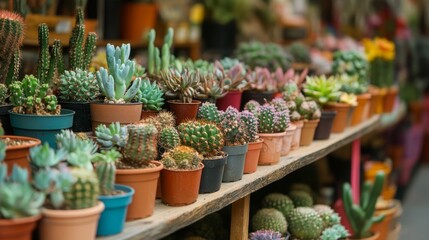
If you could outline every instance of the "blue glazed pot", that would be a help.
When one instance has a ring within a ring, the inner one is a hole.
[[[99,219],[97,231],[97,236],[106,236],[118,234],[123,231],[124,226],[126,218],[127,209],[132,200],[134,193],[134,189],[130,187],[123,185],[115,184],[115,190],[119,190],[124,192],[125,194],[110,196],[99,196],[99,200],[103,202],[105,206],[105,208],[101,215]]]
[[[55,135],[59,133],[63,129],[67,129],[72,127],[73,121],[74,111],[62,109],[60,115],[45,115],[23,114],[19,114],[9,111],[9,114],[14,133],[14,135],[32,137],[40,139],[43,143],[47,142],[52,147],[56,148],[56,142]]]
[[[228,155],[226,164],[224,170],[222,182],[233,182],[241,180],[243,175],[245,163],[246,154],[248,150],[248,144],[244,144],[246,145],[232,146],[225,146],[223,147],[223,151],[227,153]]]

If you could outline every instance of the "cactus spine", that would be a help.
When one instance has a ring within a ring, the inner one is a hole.
[[[204,120],[212,122],[216,124],[219,124],[221,120],[221,115],[216,106],[214,103],[206,102],[199,107],[198,114],[198,118]]]
[[[72,175],[76,178],[76,182],[72,186],[69,192],[66,192],[64,196],[65,198],[66,207],[72,209],[81,209],[93,207],[97,204],[99,193],[99,184],[98,179],[95,172],[81,168],[75,168],[71,170]]]
[[[135,168],[139,168],[143,167],[148,166],[151,160],[155,160],[157,157],[157,148],[158,132],[155,126],[151,124],[142,124],[138,125],[128,125],[128,141],[123,149],[122,153],[124,157],[122,161],[124,163],[130,167]]]
[[[166,150],[169,150],[179,145],[180,144],[180,140],[178,132],[176,129],[176,128],[170,126],[162,129],[160,133],[159,145]]]

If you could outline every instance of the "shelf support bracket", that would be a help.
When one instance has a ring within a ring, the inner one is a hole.
[[[231,223],[230,234],[230,239],[233,240],[244,240],[248,239],[249,216],[250,198],[250,194],[232,203]]]

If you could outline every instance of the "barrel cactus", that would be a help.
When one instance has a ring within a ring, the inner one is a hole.
[[[281,234],[285,234],[287,230],[288,224],[285,218],[281,212],[273,208],[265,208],[261,209],[252,217],[251,222],[252,229],[253,231],[262,230],[271,230],[280,232]]]
[[[140,101],[143,103],[143,108],[144,110],[155,111],[160,111],[163,104],[164,104],[163,93],[156,83],[151,83],[148,78],[142,81],[140,89],[141,95]]]
[[[123,157],[121,161],[121,168],[141,168],[149,166],[151,160],[156,160],[158,152],[157,148],[158,132],[155,126],[151,124],[141,124],[137,125],[128,125],[128,138],[127,142],[122,150]]]
[[[257,134],[258,134],[258,129],[259,125],[257,117],[252,113],[246,110],[240,113],[240,118],[241,120],[244,124],[246,128],[245,131],[246,129],[247,142],[256,142],[258,139],[259,138]]]
[[[273,106],[269,105],[264,105],[266,106],[261,106],[259,109],[258,119],[259,125],[259,133],[278,133],[283,132],[288,128],[290,120],[288,110],[277,112]]]
[[[95,155],[93,159],[95,171],[97,175],[99,182],[99,187],[101,195],[113,195],[114,191],[115,176],[116,168],[115,162],[120,159],[121,155],[118,151],[112,149],[108,151],[103,151]]]
[[[203,158],[203,156],[199,154],[196,150],[190,147],[186,146],[178,146],[163,154],[161,161],[167,169],[196,169],[200,166],[200,164]]]
[[[289,228],[290,233],[295,237],[302,240],[309,240],[318,239],[324,230],[323,225],[323,221],[314,209],[307,207],[297,207],[296,209],[292,210],[288,218]]]
[[[90,72],[79,69],[72,71],[66,71],[60,76],[59,89],[59,99],[63,101],[88,102],[96,99],[99,94],[99,89],[94,75]]]
[[[311,195],[304,191],[294,190],[289,193],[289,196],[292,200],[296,208],[297,207],[312,207],[313,205],[313,199]]]
[[[179,134],[176,128],[169,126],[171,127],[166,127],[162,129],[159,135],[159,144],[163,149],[168,150],[169,150],[179,145],[180,143],[180,139]]]
[[[285,218],[287,218],[290,212],[294,209],[294,205],[291,199],[286,195],[279,193],[271,193],[264,197],[263,201],[262,202],[262,207],[267,208],[273,208],[278,210],[283,214]]]
[[[254,100],[251,100],[247,102],[244,106],[244,110],[247,110],[251,112],[256,115],[258,114],[260,105],[259,102],[258,102]]]
[[[65,198],[65,204],[67,208],[72,209],[81,209],[88,208],[92,207],[96,205],[98,201],[99,191],[99,182],[96,174],[92,171],[86,169],[78,168],[73,168],[71,171],[72,177],[76,178],[76,182],[72,185],[70,191],[66,192],[64,196]]]
[[[204,102],[199,108],[197,117],[200,119],[212,122],[216,124],[219,124],[221,121],[221,113],[217,108],[215,104],[207,102]]]
[[[225,138],[225,145],[230,146],[243,145],[247,143],[247,136],[246,127],[241,118],[239,111],[230,105],[222,115],[222,119],[220,125],[223,131]]]

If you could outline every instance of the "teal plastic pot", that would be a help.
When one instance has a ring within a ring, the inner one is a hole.
[[[99,196],[99,200],[105,204],[105,208],[101,215],[99,219],[97,230],[97,236],[106,236],[118,234],[122,232],[124,228],[128,206],[131,204],[134,193],[134,189],[125,185],[115,184],[115,190],[118,190],[124,192],[124,194],[109,196]]]
[[[73,124],[74,111],[62,109],[60,115],[43,115],[23,114],[19,114],[9,111],[10,120],[14,133],[14,135],[32,137],[40,139],[43,143],[47,142],[52,147],[56,148],[56,144],[55,135],[59,133],[62,130],[71,128]]]
[[[225,165],[223,177],[222,182],[233,182],[241,180],[243,175],[245,162],[246,154],[248,150],[248,144],[244,144],[246,145],[232,146],[224,146],[223,151],[227,153],[228,154],[227,161],[226,165]]]

